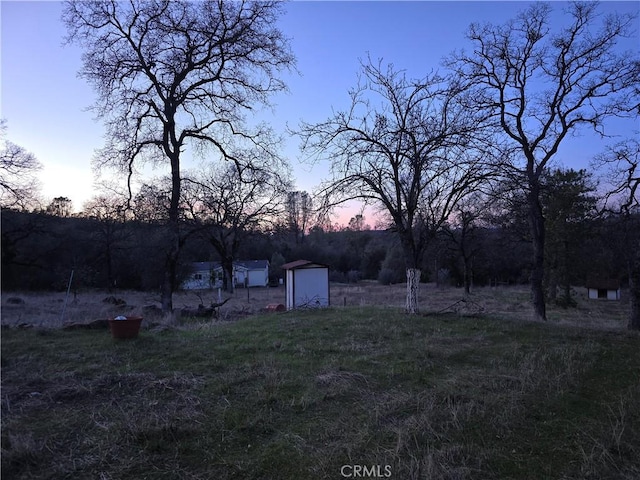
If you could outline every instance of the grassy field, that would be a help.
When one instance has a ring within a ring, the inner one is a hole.
[[[2,330],[2,477],[12,479],[336,479],[344,478],[447,479],[640,479],[640,336],[622,329],[576,327],[573,320],[544,324],[508,319],[509,311],[471,316],[447,314],[407,317],[398,309],[363,305],[317,311],[256,315],[233,322],[189,322],[183,327],[160,332],[143,331],[136,340],[113,341],[107,332],[44,328]]]
[[[150,322],[175,324],[180,323],[180,319],[163,317],[156,312],[148,313],[147,306],[160,307],[160,294],[151,292],[118,291],[110,294],[99,291],[82,291],[69,297],[65,308],[65,292],[3,292],[2,324],[8,326],[60,327],[67,322],[85,323],[94,320],[125,314],[141,315]],[[509,320],[529,320],[532,316],[529,288],[525,286],[475,288],[471,296],[465,298],[462,289],[447,287],[441,288],[431,284],[422,284],[420,291],[420,305],[422,312],[431,313],[484,314]],[[623,290],[622,301],[588,301],[585,288],[575,288],[574,295],[578,307],[565,309],[552,305],[548,305],[548,315],[551,322],[559,324],[611,330],[620,330],[626,327],[629,309],[627,293]],[[386,286],[371,282],[361,282],[357,284],[331,284],[331,304],[338,307],[357,307],[375,306],[404,308],[406,289],[404,284]],[[240,318],[259,313],[269,304],[285,303],[284,287],[272,288],[238,289],[235,294],[229,296],[223,292],[220,299],[230,299],[219,311],[218,322],[234,321]],[[189,308],[194,309],[201,303],[206,306],[219,301],[217,292],[180,291],[173,295],[175,309]],[[110,298],[119,300],[123,304],[119,305],[103,301]],[[18,304],[7,303],[11,297],[23,300]]]

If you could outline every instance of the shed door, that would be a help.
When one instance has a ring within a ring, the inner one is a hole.
[[[295,282],[294,291],[296,308],[303,307],[310,307],[329,306],[329,301],[328,272],[326,268],[312,268],[308,269],[302,269],[294,270]]]

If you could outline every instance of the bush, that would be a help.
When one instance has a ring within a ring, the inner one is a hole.
[[[361,280],[362,276],[360,271],[358,270],[349,270],[346,275],[348,283],[357,283]]]
[[[383,285],[388,285],[396,283],[402,283],[405,278],[398,275],[398,271],[388,268],[382,268],[378,275],[378,282]]]
[[[334,270],[330,270],[329,273],[329,280],[330,282],[339,283],[347,283],[347,278],[345,273],[341,271]]]

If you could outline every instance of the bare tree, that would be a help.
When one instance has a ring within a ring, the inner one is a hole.
[[[357,231],[370,230],[370,226],[365,224],[365,218],[362,213],[358,213],[353,217],[349,220],[348,224],[344,229],[352,231]]]
[[[0,206],[7,208],[19,208],[23,209],[34,206],[38,203],[39,184],[34,174],[42,168],[40,163],[32,153],[6,139],[6,132],[7,128],[5,120],[0,120],[0,140],[2,144],[0,148]]]
[[[126,224],[128,217],[126,206],[123,198],[102,194],[94,197],[84,204],[82,216],[95,221],[98,227],[92,230],[92,242],[98,249],[100,255],[103,259],[106,270],[106,283],[109,293],[117,284],[117,280],[114,274],[114,262],[117,252],[123,249],[131,234]]]
[[[126,207],[131,210],[135,219],[144,223],[157,224],[166,224],[168,220],[168,215],[171,199],[171,183],[170,179],[164,178],[159,179],[155,178],[149,180],[140,186],[140,189]],[[181,210],[179,208],[179,215]]]
[[[458,89],[435,74],[419,80],[411,80],[390,66],[385,69],[368,61],[362,68],[362,75],[356,88],[350,92],[351,105],[348,110],[336,113],[324,123],[302,125],[303,150],[313,157],[330,159],[332,176],[321,188],[321,193],[326,199],[323,204],[331,205],[354,199],[377,205],[388,216],[392,230],[398,235],[402,248],[407,276],[407,291],[406,312],[418,313],[418,288],[423,257],[427,244],[452,211],[459,200],[476,186],[486,172],[480,155],[475,155],[472,145],[476,131],[481,128],[482,120],[466,112],[457,101]]]
[[[466,296],[470,294],[473,283],[473,261],[480,250],[480,243],[478,239],[479,233],[479,228],[483,222],[483,216],[485,215],[491,201],[491,197],[482,194],[478,192],[468,196],[461,200],[453,211],[448,220],[443,226],[443,233],[448,237],[451,242],[452,248],[461,259],[463,264],[463,285]]]
[[[66,197],[60,196],[53,199],[46,208],[46,213],[56,216],[61,217],[71,217],[73,210],[72,200]]]
[[[636,139],[630,139],[611,146],[603,153],[597,156],[595,160],[595,166],[608,166],[609,174],[607,181],[611,187],[606,199],[608,203],[617,202],[613,205],[604,205],[607,209],[623,215],[627,223],[634,212],[636,217],[640,216],[640,142]],[[630,286],[631,310],[628,325],[628,329],[640,330],[640,235],[636,227],[634,233],[636,238],[632,241],[635,245],[635,250],[628,261]]]
[[[265,126],[251,129],[246,126],[245,115],[256,104],[267,104],[270,94],[286,89],[277,74],[292,67],[294,60],[287,41],[275,25],[281,11],[280,4],[274,1],[249,2],[160,0],[131,0],[127,2],[105,1],[71,1],[66,4],[63,17],[69,32],[68,40],[84,47],[82,75],[95,87],[99,97],[94,109],[107,126],[107,145],[97,155],[95,164],[115,166],[127,173],[129,182],[136,166],[145,161],[169,164],[171,171],[171,192],[168,216],[169,248],[166,255],[161,305],[165,311],[172,309],[172,296],[176,281],[176,269],[180,246],[179,208],[181,189],[181,158],[187,144],[196,149],[214,148],[223,158],[235,160],[231,143],[242,140],[269,150],[273,144],[264,140]]]
[[[233,264],[242,246],[251,235],[264,231],[277,220],[284,210],[284,202],[289,183],[287,166],[269,157],[261,160],[257,159],[243,164],[224,164],[186,175],[184,181],[183,203],[187,220],[193,227],[193,231],[208,241],[220,256],[224,274],[223,283],[225,290],[233,292]]]
[[[596,32],[598,18],[597,3],[571,3],[566,12],[567,26],[554,35],[550,31],[550,5],[543,3],[534,3],[516,18],[503,25],[471,25],[467,37],[475,44],[471,53],[455,53],[448,62],[457,77],[475,90],[470,108],[480,109],[490,113],[517,153],[506,167],[508,176],[517,178],[519,187],[525,192],[528,205],[528,217],[533,243],[533,267],[531,277],[532,300],[536,320],[547,320],[543,285],[544,271],[545,224],[540,198],[542,174],[566,137],[581,127],[591,127],[597,134],[604,135],[604,123],[609,117],[625,115],[638,108],[638,88],[640,65],[636,53],[616,54],[616,45],[632,28],[634,17],[626,15],[612,15],[605,18]]]
[[[294,236],[296,245],[304,242],[304,238],[311,223],[313,211],[313,204],[311,196],[305,191],[291,191],[287,193],[286,208],[286,214],[287,226],[289,230]]]

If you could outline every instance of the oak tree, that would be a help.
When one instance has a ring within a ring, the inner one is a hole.
[[[239,252],[251,236],[267,231],[283,213],[285,206],[285,199],[289,186],[288,167],[272,158],[255,158],[236,164],[232,163],[215,165],[203,170],[191,172],[185,175],[183,195],[184,214],[192,232],[209,243],[220,257],[223,271],[223,286],[226,291],[233,292],[234,288],[233,275],[233,262],[238,259]]]
[[[84,204],[81,216],[92,221],[92,227],[90,231],[91,242],[96,251],[96,255],[104,267],[106,277],[105,280],[107,289],[110,293],[117,285],[116,258],[131,238],[131,230],[126,223],[128,219],[125,203],[121,197],[107,194],[100,194],[93,197]]]
[[[7,124],[5,120],[0,120],[0,205],[4,208],[11,208],[26,209],[30,207],[34,207],[38,204],[39,184],[35,175],[43,166],[34,155],[23,148],[6,139]]]
[[[295,240],[295,244],[302,244],[306,234],[311,224],[313,212],[313,202],[311,197],[307,191],[291,191],[287,193],[286,206],[286,224],[289,231],[293,236]]]
[[[595,165],[608,168],[608,179],[610,190],[607,195],[607,208],[615,213],[620,214],[627,224],[632,225],[635,218],[635,225],[630,228],[635,238],[631,239],[629,250],[631,254],[627,261],[628,265],[631,303],[631,310],[628,325],[628,329],[640,330],[640,233],[637,226],[640,215],[640,141],[634,138],[623,141],[608,147],[606,151],[595,158]]]
[[[449,240],[452,249],[462,262],[462,268],[463,284],[465,295],[470,295],[473,284],[473,267],[474,259],[482,248],[479,239],[484,216],[492,199],[486,195],[479,192],[468,196],[458,203],[447,221],[443,226],[443,232]]]
[[[180,246],[179,206],[182,180],[181,165],[185,148],[214,150],[223,158],[234,160],[232,144],[241,141],[271,149],[271,142],[262,140],[266,127],[248,128],[245,116],[257,105],[267,104],[271,94],[286,89],[278,74],[293,67],[294,60],[287,40],[277,28],[277,19],[281,12],[280,3],[270,0],[257,2],[210,0],[195,2],[177,0],[67,1],[63,17],[68,29],[68,40],[84,47],[83,64],[80,74],[93,85],[98,95],[95,110],[107,127],[107,144],[96,156],[97,166],[116,166],[128,175],[129,182],[140,164],[148,162],[170,166],[171,188],[168,215],[169,248],[166,253],[165,272],[162,289],[162,306],[165,311],[172,309],[172,295],[176,285],[176,270]]]
[[[390,65],[385,68],[370,61],[362,64],[362,75],[356,88],[350,91],[350,105],[348,109],[334,113],[328,120],[315,124],[303,123],[300,132],[303,150],[313,158],[328,159],[331,163],[331,177],[321,188],[321,196],[325,197],[324,205],[333,205],[350,200],[359,200],[377,205],[389,221],[390,229],[396,233],[401,245],[407,277],[406,312],[418,313],[418,288],[423,257],[428,243],[459,201],[481,181],[485,172],[483,154],[476,154],[474,147],[482,121],[481,117],[468,112],[457,99],[462,93],[454,84],[435,74],[414,81]]]
[[[564,140],[582,127],[590,127],[596,134],[605,135],[605,122],[611,117],[632,114],[639,104],[640,63],[636,52],[619,52],[616,45],[633,29],[634,17],[630,15],[613,15],[602,17],[595,2],[569,4],[565,13],[566,25],[555,34],[551,27],[551,8],[549,4],[536,2],[513,19],[501,25],[485,24],[472,24],[467,35],[473,44],[471,52],[455,52],[447,61],[458,79],[474,91],[468,107],[489,113],[516,153],[503,167],[509,178],[516,178],[527,199],[529,224],[533,246],[533,263],[531,277],[532,301],[536,320],[547,319],[543,283],[544,275],[545,221],[541,199],[541,179]]]

